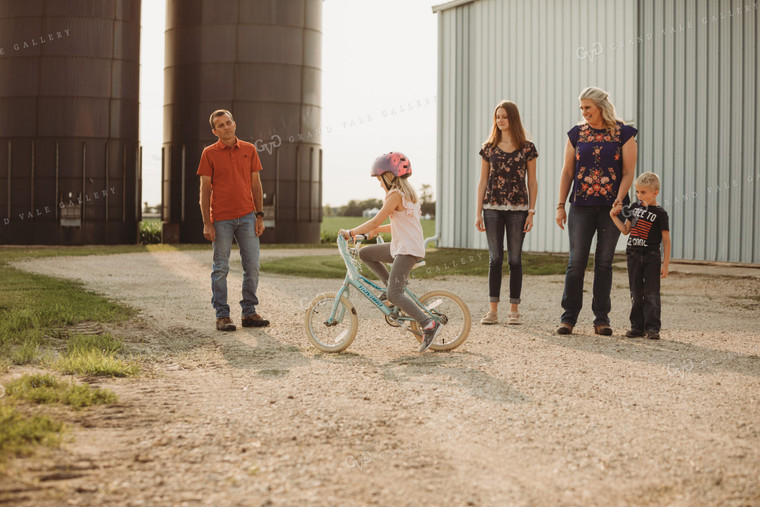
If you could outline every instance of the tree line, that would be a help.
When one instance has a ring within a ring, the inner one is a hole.
[[[381,199],[373,198],[359,201],[357,200],[351,200],[346,204],[337,208],[325,204],[323,212],[324,216],[361,216],[364,211],[370,209],[380,209],[384,203]],[[430,184],[423,184],[418,195],[421,206],[421,214],[435,216],[435,202],[433,198]]]

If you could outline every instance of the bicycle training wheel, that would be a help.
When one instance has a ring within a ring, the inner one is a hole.
[[[305,327],[308,338],[315,347],[326,352],[339,352],[344,350],[352,343],[356,336],[358,328],[358,318],[355,308],[347,298],[343,297],[338,301],[333,322],[329,324],[327,322],[336,303],[336,293],[321,293],[314,298],[305,314]]]
[[[436,290],[425,293],[419,299],[428,310],[439,318],[441,323],[445,324],[429,348],[438,351],[453,350],[464,342],[468,336],[471,326],[471,317],[468,307],[460,297],[453,293],[443,290]],[[423,338],[423,334],[418,323],[414,320],[411,324],[413,332],[419,343]]]

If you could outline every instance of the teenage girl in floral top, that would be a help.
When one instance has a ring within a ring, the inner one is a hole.
[[[480,232],[485,231],[489,247],[489,292],[490,310],[481,320],[481,324],[496,324],[498,320],[498,306],[501,288],[505,230],[507,238],[508,261],[510,268],[510,308],[507,324],[520,324],[522,320],[517,308],[521,300],[522,270],[521,256],[524,237],[532,228],[537,194],[536,165],[537,152],[533,143],[527,140],[517,107],[512,101],[503,101],[497,105],[494,111],[492,133],[479,152],[482,158],[480,179],[477,192],[476,227]]]

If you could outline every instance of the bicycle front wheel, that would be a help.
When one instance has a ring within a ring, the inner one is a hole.
[[[305,325],[306,333],[311,343],[317,348],[325,352],[339,352],[345,350],[353,341],[356,336],[358,328],[358,317],[355,309],[351,302],[345,297],[336,300],[337,293],[323,293],[316,296],[305,313]],[[329,320],[334,307],[335,311],[333,320]]]
[[[467,339],[471,326],[471,318],[469,310],[465,302],[457,295],[448,291],[440,290],[434,290],[426,293],[418,299],[428,309],[443,326],[430,348],[437,351],[453,350],[460,345]],[[423,333],[418,323],[414,321],[411,325],[414,334],[418,341],[422,341]]]

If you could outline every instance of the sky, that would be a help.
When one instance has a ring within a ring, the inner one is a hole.
[[[323,0],[322,114],[322,134],[320,140],[323,151],[323,204],[337,207],[353,199],[383,198],[381,188],[369,175],[371,164],[378,155],[391,151],[401,151],[409,157],[414,171],[410,181],[417,189],[427,183],[435,190],[437,87],[437,18],[430,7],[438,3],[427,0]],[[143,201],[153,205],[160,203],[161,153],[163,122],[155,121],[156,115],[162,115],[165,1],[144,1],[142,7],[140,137],[143,148]],[[283,140],[290,134],[282,133]]]

